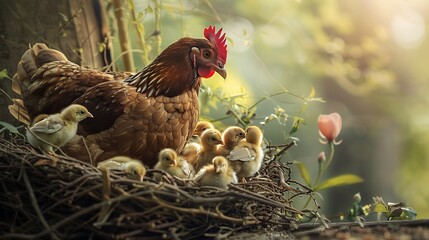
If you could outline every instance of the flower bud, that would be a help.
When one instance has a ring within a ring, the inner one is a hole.
[[[322,143],[329,143],[333,142],[334,144],[338,144],[342,141],[339,142],[334,141],[338,136],[341,131],[342,125],[342,121],[341,116],[337,113],[332,113],[328,115],[322,115],[324,114],[319,115],[318,122],[319,133],[323,139]]]
[[[319,153],[318,158],[318,162],[321,163],[326,161],[326,156],[324,151],[323,151]]]

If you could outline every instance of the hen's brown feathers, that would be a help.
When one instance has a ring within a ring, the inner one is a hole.
[[[67,153],[76,157],[86,156],[89,148],[92,160],[100,161],[118,155],[123,155],[139,159],[149,166],[153,166],[157,159],[158,152],[165,148],[171,148],[176,151],[180,152],[193,131],[199,116],[198,93],[201,82],[200,72],[204,73],[216,71],[225,78],[227,72],[219,62],[216,45],[205,39],[182,38],[168,47],[150,64],[140,72],[134,75],[130,73],[107,73],[79,66],[69,61],[61,52],[49,48],[44,44],[37,43],[25,53],[18,65],[17,72],[14,77],[13,90],[22,96],[28,116],[32,119],[41,114],[50,114],[58,112],[65,107],[73,103],[83,105],[93,114],[95,118],[82,121],[77,134],[85,137],[85,146],[81,139],[76,138],[64,147]],[[214,54],[207,58],[203,51],[209,51]]]

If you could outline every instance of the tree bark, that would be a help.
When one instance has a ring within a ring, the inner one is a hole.
[[[0,70],[7,69],[10,79],[15,74],[17,64],[23,53],[32,45],[38,42],[42,42],[53,48],[60,50],[72,61],[81,65],[97,68],[101,68],[109,63],[110,49],[105,48],[103,52],[99,51],[99,44],[108,42],[108,31],[104,9],[101,6],[100,0],[71,0],[67,1],[49,0],[27,1],[29,0],[0,0]],[[17,124],[7,110],[10,100],[4,94],[0,94],[0,121],[5,121],[13,124]],[[19,97],[11,91],[11,81],[3,78],[0,82],[0,88],[13,97]]]

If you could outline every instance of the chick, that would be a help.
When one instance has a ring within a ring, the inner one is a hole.
[[[164,149],[159,153],[158,162],[154,167],[154,169],[159,170],[163,170],[173,176],[184,179],[189,179],[192,174],[191,169],[187,161],[183,159],[179,159],[176,152],[172,149],[168,148]],[[162,177],[159,173],[155,175],[155,180],[159,181]]]
[[[132,178],[136,178],[141,181],[143,181],[143,179],[146,173],[146,169],[141,162],[141,161],[124,156],[117,156],[112,158],[111,158],[98,163],[97,166],[100,170],[104,170],[108,169],[124,171],[128,176]]]
[[[201,142],[201,137],[204,131],[208,129],[215,129],[212,123],[211,123],[207,121],[199,121],[196,126],[193,133],[192,137],[187,141],[190,143],[196,143],[200,144]]]
[[[218,156],[224,156],[224,157],[228,156],[231,151],[245,136],[245,131],[241,128],[236,126],[232,126],[227,128],[223,131],[222,136],[223,145],[218,146],[217,150],[216,152]]]
[[[230,153],[227,158],[230,162],[231,167],[233,168],[239,178],[243,181],[245,177],[249,177],[254,175],[261,167],[263,158],[262,143],[263,136],[262,132],[260,128],[256,126],[251,126],[246,129],[246,137],[245,141],[241,141]]]
[[[53,145],[59,147],[63,146],[71,139],[76,135],[78,123],[88,117],[92,118],[93,116],[84,106],[76,104],[72,104],[61,111],[61,113],[50,115],[42,120],[37,122],[26,132],[26,136],[29,142],[33,147],[38,148],[47,153],[53,153]],[[45,142],[38,139],[39,138],[45,141]]]
[[[207,165],[202,168],[195,176],[193,180],[201,186],[212,186],[220,188],[227,189],[228,184],[233,183],[237,183],[238,181],[236,174],[233,170],[229,167],[227,159],[222,156],[218,156],[213,159],[213,164]]]
[[[205,131],[204,132],[201,137],[201,146],[202,148],[198,154],[197,158],[197,162],[194,168],[198,171],[204,166],[211,163],[216,154],[217,145],[218,145],[222,143],[221,134],[218,130],[214,129],[209,129]]]
[[[187,179],[190,179],[194,177],[196,171],[195,170],[194,166],[191,164],[185,159],[180,156],[178,156],[177,165],[185,174]]]
[[[198,153],[200,149],[200,145],[196,143],[187,143],[181,153],[179,157],[185,159],[190,165],[195,166],[197,159]]]

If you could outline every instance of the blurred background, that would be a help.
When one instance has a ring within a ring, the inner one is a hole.
[[[372,203],[372,196],[382,196],[386,202],[404,202],[416,210],[420,219],[429,217],[429,152],[429,74],[429,38],[426,32],[429,21],[429,3],[425,0],[328,0],[322,1],[288,0],[256,1],[200,0],[105,1],[87,0],[62,2],[43,0],[34,2],[3,0],[0,7],[0,69],[7,69],[9,76],[13,76],[19,58],[30,43],[44,42],[65,52],[70,59],[83,65],[102,67],[110,64],[109,70],[139,70],[167,46],[182,36],[203,37],[203,28],[211,24],[224,29],[228,39],[227,81],[217,76],[205,81],[201,95],[202,117],[214,121],[219,128],[238,123],[232,113],[239,114],[240,120],[263,127],[265,138],[273,144],[290,143],[290,137],[299,138],[299,144],[291,149],[283,160],[287,161],[300,160],[308,166],[312,175],[317,174],[317,157],[321,151],[329,151],[328,146],[320,144],[317,126],[317,115],[339,112],[343,119],[343,128],[339,138],[344,142],[338,146],[330,170],[330,175],[353,173],[365,179],[363,183],[322,191],[322,210],[327,216],[347,211],[353,201],[352,196],[360,191],[364,203]],[[121,32],[114,9],[123,9],[122,21],[128,29],[130,44],[127,51],[133,60],[133,65],[124,64]],[[11,95],[9,79],[2,79],[0,86]],[[14,123],[6,111],[1,111],[0,120]],[[298,120],[301,124],[298,131],[290,135],[293,123]],[[9,104],[8,97],[1,96],[2,110]],[[315,89],[315,98],[322,98],[325,102],[307,98]]]

